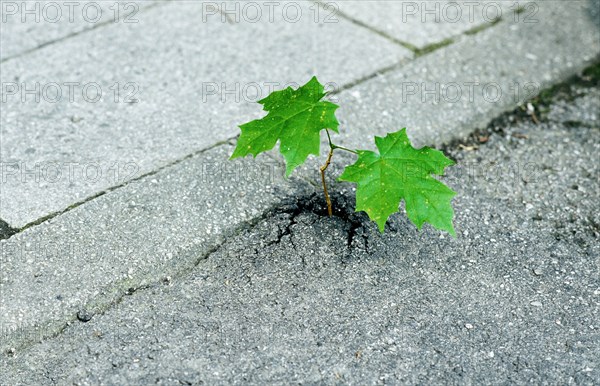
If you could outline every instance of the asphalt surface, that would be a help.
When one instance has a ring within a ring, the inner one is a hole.
[[[333,184],[335,217],[325,217],[322,195],[309,192],[287,197],[281,205],[202,260],[191,271],[132,292],[102,313],[82,316],[55,336],[24,350],[7,352],[0,365],[0,384],[267,384],[403,384],[595,384],[600,377],[600,244],[599,169],[600,87],[588,78],[544,94],[532,102],[535,117],[522,109],[503,116],[465,141],[447,146],[445,151],[459,162],[443,180],[459,193],[454,201],[457,239],[426,226],[420,233],[401,213],[393,216],[382,236],[363,214],[353,214],[352,185]]]
[[[321,81],[335,80],[343,89],[329,97],[340,104],[341,133],[333,138],[338,144],[360,148],[373,147],[373,137],[405,127],[415,145],[448,143],[486,125],[499,114],[520,104],[532,92],[557,83],[582,69],[600,53],[596,1],[540,2],[535,24],[524,21],[527,13],[508,12],[498,21],[450,23],[436,30],[431,23],[410,19],[415,29],[404,35],[410,45],[397,40],[402,31],[389,30],[383,20],[401,20],[401,7],[358,7],[359,3],[345,3],[336,23],[325,23],[325,12],[317,24],[312,16],[316,8],[303,2],[304,16],[296,24],[283,19],[231,22],[217,14],[203,21],[203,4],[173,1],[150,3],[138,10],[136,23],[36,23],[21,23],[17,14],[2,26],[1,47],[23,48],[2,57],[1,79],[30,87],[32,82],[93,81],[105,86],[115,81],[130,81],[140,85],[140,103],[117,103],[110,97],[94,103],[64,97],[58,103],[21,94],[4,95],[0,113],[3,176],[0,198],[0,352],[19,350],[56,335],[81,315],[100,314],[131,292],[169,277],[180,276],[241,230],[250,228],[292,194],[304,196],[320,189],[319,167],[325,156],[311,158],[287,182],[277,170],[284,165],[277,149],[256,159],[228,161],[238,123],[263,115],[260,106],[231,89],[259,82],[259,92],[266,92],[263,82],[275,82],[274,87],[317,74]],[[486,86],[503,91],[501,99],[487,98],[481,91]],[[343,157],[337,154],[330,175],[340,172]],[[208,83],[222,86],[214,94],[202,89]],[[40,36],[36,33],[49,24],[55,33]],[[265,60],[245,62],[239,58],[256,58]],[[278,52],[264,58],[263,52]],[[463,98],[451,99],[457,91]],[[451,35],[452,43],[442,40]]]

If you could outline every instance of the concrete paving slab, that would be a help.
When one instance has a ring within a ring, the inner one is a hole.
[[[0,363],[0,383],[19,385],[55,383],[144,385],[150,384],[383,384],[594,384],[600,375],[598,276],[600,269],[598,173],[600,164],[588,161],[598,155],[598,126],[572,126],[569,115],[535,125],[529,117],[521,113],[504,117],[497,130],[484,133],[489,138],[477,148],[447,149],[458,162],[445,180],[459,192],[455,200],[457,238],[451,238],[427,227],[420,233],[402,215],[394,215],[383,235],[361,215],[352,214],[351,194],[334,196],[340,210],[334,218],[325,217],[321,201],[308,193],[214,252],[187,275],[134,293],[103,314],[67,327],[60,335],[24,351],[17,351]],[[584,116],[600,106],[578,98],[569,105]]]
[[[150,0],[140,1],[121,0],[107,1],[93,1],[89,0],[64,2],[44,0],[22,2],[18,1],[3,0],[0,4],[0,62],[18,56],[42,46],[56,42],[78,33],[102,26],[108,23],[136,23],[138,14],[151,6],[155,6],[159,2]]]
[[[600,31],[595,2],[568,2],[539,2],[538,23],[527,23],[505,20],[475,35],[466,37],[453,45],[445,47],[339,94],[340,135],[335,136],[336,143],[355,148],[373,148],[373,135],[383,136],[387,133],[406,127],[409,135],[417,145],[439,145],[471,133],[474,129],[486,127],[491,120],[503,112],[509,111],[551,85],[579,71],[600,55]]]
[[[281,2],[273,11],[273,19],[266,8],[260,15],[238,2],[213,8],[206,6],[222,3],[181,1],[162,5],[138,14],[139,23],[130,24],[109,24],[2,64],[3,101],[0,114],[3,177],[0,218],[16,229],[83,200],[239,133],[237,125],[263,114],[254,102],[274,88],[283,88],[291,82],[305,82],[316,73],[322,82],[349,83],[413,56],[410,51],[346,20],[325,23],[323,14],[317,22],[309,3]]]
[[[304,192],[312,186],[303,181],[297,188],[293,179],[283,181],[283,166],[268,157],[252,160],[227,161],[234,148],[230,145],[221,145],[138,181],[134,181],[115,191],[103,195],[41,225],[33,227],[0,242],[0,327],[0,351],[30,343],[57,333],[69,322],[87,317],[102,310],[125,294],[148,284],[173,277],[192,267],[205,255],[242,227],[251,224],[267,210],[278,205],[291,192]]]
[[[489,0],[481,1],[452,1],[448,0],[420,1],[397,1],[377,0],[373,1],[345,0],[341,2],[333,2],[326,6],[323,0],[324,9],[330,11],[339,10],[340,14],[350,19],[418,49],[438,44],[466,32],[473,32],[491,25],[501,19],[514,19],[518,18],[533,21],[539,7],[537,2],[532,2],[521,10],[518,3],[513,2]]]

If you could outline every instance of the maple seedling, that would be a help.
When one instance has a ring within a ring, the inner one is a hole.
[[[338,133],[339,123],[334,113],[339,106],[323,99],[327,94],[317,78],[313,77],[309,82],[297,89],[291,87],[273,92],[259,102],[268,113],[265,117],[240,125],[241,133],[231,159],[251,155],[255,156],[272,149],[278,141],[280,150],[286,162],[286,178],[311,155],[320,156],[321,130],[325,130],[329,146],[329,152],[325,163],[320,169],[321,178],[329,215],[332,216],[332,206],[326,184],[325,173],[330,164],[335,150],[347,151],[359,156],[354,164],[347,166],[338,180],[356,183],[356,212],[363,211],[375,222],[382,234],[389,216],[398,211],[400,203],[404,199],[406,214],[419,230],[426,222],[455,236],[452,220],[454,215],[451,201],[456,193],[431,175],[442,176],[446,167],[455,164],[440,151],[427,147],[417,149],[412,146],[404,128],[397,132],[389,133],[384,137],[374,137],[378,153],[367,150],[353,150],[332,143],[330,131]]]

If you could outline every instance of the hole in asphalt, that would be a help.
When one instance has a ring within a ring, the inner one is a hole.
[[[285,203],[274,212],[279,213],[285,213],[290,214],[294,217],[302,213],[307,213],[314,214],[320,217],[329,217],[325,198],[322,191],[299,197],[290,197],[289,201]],[[333,192],[329,194],[332,204],[333,216],[360,225],[364,225],[370,221],[364,212],[355,212],[355,197],[339,192]]]
[[[296,224],[296,218],[302,214],[309,214],[325,219],[329,218],[325,198],[322,192],[298,197],[292,197],[280,207],[274,211],[273,215],[281,214],[283,213],[289,215],[288,224],[279,237],[279,242],[283,236],[288,235],[292,232],[291,228]],[[347,247],[352,249],[354,240],[360,229],[366,227],[370,221],[367,215],[362,212],[357,213],[354,211],[355,205],[355,198],[339,192],[334,192],[330,195],[333,209],[333,218],[341,219],[345,225],[343,227],[343,232],[347,233]]]

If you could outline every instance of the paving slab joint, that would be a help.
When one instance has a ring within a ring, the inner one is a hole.
[[[47,41],[42,43],[37,46],[23,51],[14,55],[1,59],[0,63],[4,63],[9,61],[26,55],[48,46],[50,46],[80,35],[115,23],[111,19],[105,21],[99,22],[93,25],[92,27],[71,33],[56,39]],[[167,2],[172,0],[166,0],[164,1],[157,1],[157,2],[139,10],[139,12],[145,12],[158,6],[162,5]]]
[[[498,17],[490,22],[477,26],[466,31],[462,34],[470,36],[471,35],[475,35],[490,28],[494,26],[503,20],[502,17]]]
[[[336,14],[341,17],[358,26],[366,29],[391,41],[415,53],[419,51],[418,47],[410,43],[396,38],[382,31],[375,28],[368,24],[356,19],[342,11],[337,8]],[[313,0],[316,4],[325,10],[326,4],[319,0]]]
[[[485,127],[478,128],[472,131],[467,137],[455,139],[437,147],[451,158],[451,150],[458,149],[477,150],[478,146],[486,142],[488,137],[492,134],[504,134],[504,127],[509,127],[519,121],[530,120],[537,124],[553,121],[547,114],[550,105],[560,101],[571,102],[579,96],[578,89],[585,88],[600,87],[600,56],[598,56],[593,63],[577,74],[573,75],[564,81],[542,90],[535,96],[514,109],[504,113],[495,118]],[[574,126],[584,128],[591,128],[588,124],[574,121],[568,121],[560,123],[567,126]],[[527,107],[531,105],[532,111]]]
[[[491,21],[475,27],[451,37],[438,42],[432,43],[420,48],[406,41],[397,38],[391,35],[353,17],[338,9],[337,8],[336,14],[354,24],[360,27],[364,28],[397,44],[413,52],[415,58],[431,53],[439,49],[455,43],[460,36],[470,36],[475,35],[488,29],[493,27],[502,21],[502,17],[499,17]],[[327,4],[322,2],[321,0],[314,0],[315,3],[325,10]],[[515,11],[520,14],[525,10],[525,7],[521,7]]]
[[[448,38],[441,41],[427,45],[425,47],[418,49],[417,48],[415,52],[414,50],[415,56],[416,57],[420,57],[426,55],[444,47],[448,46],[454,43],[455,43],[455,39],[451,38]]]
[[[72,210],[80,206],[106,194],[125,187],[131,183],[135,182],[154,175],[165,169],[172,167],[191,158],[198,156],[205,152],[224,145],[231,145],[233,140],[237,137],[233,137],[220,141],[210,146],[186,155],[169,163],[125,182],[121,184],[110,187],[93,195],[89,196],[82,200],[74,203],[62,210],[51,213],[27,224],[22,227],[17,229],[11,228],[8,224],[1,220],[0,227],[0,239],[8,239],[14,235],[34,226],[36,226]]]
[[[341,86],[330,92],[329,95],[336,95],[342,92],[352,88],[366,82],[378,76],[380,76],[393,71],[400,68],[405,65],[411,60],[407,59],[403,59],[398,62],[386,67],[377,70],[372,73],[348,83]]]

